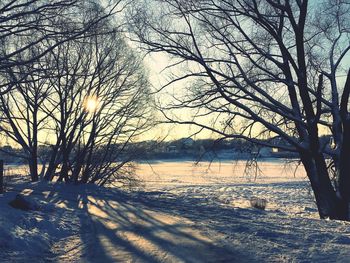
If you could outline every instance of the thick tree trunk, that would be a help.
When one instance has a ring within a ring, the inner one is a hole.
[[[309,156],[305,153],[301,158],[311,185],[315,198],[319,213],[320,218],[324,219],[329,218],[329,219],[344,220],[349,220],[348,213],[348,203],[343,199],[339,198],[335,190],[328,174],[327,167],[323,156],[320,154],[314,157]]]
[[[343,217],[350,221],[350,207],[349,209],[350,201],[350,122],[345,122],[344,129],[343,141],[340,153],[338,172],[339,176],[338,181],[338,196],[340,200],[340,208],[344,213]]]

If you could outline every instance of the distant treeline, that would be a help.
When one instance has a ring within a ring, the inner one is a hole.
[[[208,139],[204,139],[194,140],[190,138],[182,138],[174,141],[158,142],[152,141],[148,142],[144,142],[146,150],[144,154],[140,159],[146,159],[150,160],[157,159],[190,159],[197,160],[230,159],[243,159],[250,158],[253,154],[259,155],[260,151],[263,147],[258,147],[252,143],[239,139],[224,140]],[[282,156],[285,157],[294,157],[293,153],[288,153],[288,156]],[[272,152],[272,148],[268,150]]]
[[[229,159],[241,158],[243,159],[248,158],[255,154],[264,157],[269,157],[269,149],[271,157],[277,157],[292,158],[297,156],[293,153],[276,150],[279,145],[283,144],[282,140],[275,139],[276,148],[275,150],[264,147],[259,147],[247,141],[239,139],[224,140],[210,139],[203,139],[195,140],[191,138],[181,138],[181,139],[170,141],[149,141],[134,143],[132,148],[137,149],[137,156],[136,160],[141,161],[163,159],[191,159],[195,160],[220,158]],[[8,146],[0,147],[0,159],[4,160],[7,163],[23,163],[22,159],[17,157],[22,155],[22,150]],[[46,163],[45,156],[50,156],[50,151],[52,151],[52,146],[48,145],[41,145],[38,149],[40,154],[44,159],[40,161]],[[330,136],[322,136],[322,141],[328,148],[331,143]],[[117,143],[114,147],[118,148],[120,147]]]
[[[272,143],[276,147],[272,148],[257,145],[248,141],[241,139],[227,139],[223,140],[219,139],[203,139],[195,140],[191,138],[184,138],[172,141],[155,142],[155,141],[143,142],[145,151],[144,152],[140,159],[168,159],[179,158],[206,159],[242,159],[251,158],[252,156],[257,157],[296,158],[298,157],[297,153],[282,150],[283,146],[289,146],[286,142],[277,137],[277,138],[266,139],[266,142]],[[330,148],[332,143],[331,136],[325,135],[320,138],[320,142],[327,148]]]

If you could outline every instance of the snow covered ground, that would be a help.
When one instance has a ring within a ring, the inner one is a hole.
[[[260,165],[260,174],[255,182],[254,175],[242,176],[245,167],[243,163],[204,163],[195,166],[190,162],[163,162],[139,165],[138,175],[144,182],[144,186],[132,191],[116,189],[105,189],[92,186],[71,186],[40,183],[25,183],[21,180],[11,180],[8,186],[9,192],[0,197],[0,255],[2,262],[349,262],[350,254],[350,224],[346,222],[319,220],[314,202],[302,169],[295,170],[295,166],[283,166],[281,162],[267,161]],[[20,191],[40,207],[35,211],[23,211],[14,209],[7,204]],[[250,207],[250,200],[256,197],[266,199],[268,203],[265,211]]]

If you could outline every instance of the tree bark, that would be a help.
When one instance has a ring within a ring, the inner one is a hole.
[[[338,192],[339,190],[338,197],[340,200],[340,205],[339,209],[343,211],[343,217],[350,221],[350,211],[349,207],[350,203],[350,150],[350,121],[345,121],[344,128],[343,137],[343,141],[342,146],[340,152],[339,165]]]
[[[38,165],[37,158],[36,154],[32,154],[31,158],[29,160],[29,165],[31,180],[34,182],[38,181],[39,177],[38,176]]]
[[[57,162],[58,146],[55,146],[51,155],[48,167],[44,177],[44,179],[48,181],[52,181],[53,180],[55,171],[57,167]]]
[[[328,219],[344,220],[349,221],[348,212],[348,202],[344,199],[340,198],[337,194],[330,178],[328,174],[327,167],[325,164],[325,160],[321,153],[313,157],[305,153],[301,154],[301,158],[311,185],[315,198],[318,209],[319,215],[321,219]]]

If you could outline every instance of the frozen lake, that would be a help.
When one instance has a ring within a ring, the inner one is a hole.
[[[157,161],[137,163],[135,172],[137,177],[142,180],[147,188],[156,188],[164,186],[185,185],[209,185],[242,183],[253,182],[258,184],[261,183],[286,182],[305,181],[306,175],[303,166],[299,165],[297,161],[278,159],[267,159],[254,163],[248,163],[242,160],[237,161],[209,162],[202,162],[196,163],[192,161],[179,160],[163,161]],[[24,165],[5,165],[5,176],[21,174],[29,174],[28,166]]]
[[[259,161],[257,166],[246,161],[222,162],[204,162],[196,163],[189,161],[163,161],[148,163],[144,163],[138,164],[136,173],[140,179],[144,181],[147,187],[172,185],[201,185],[224,184],[254,182],[259,183],[286,182],[301,181],[306,179],[306,174],[302,165],[299,166],[295,160],[294,162],[278,159],[268,159],[270,160]]]

